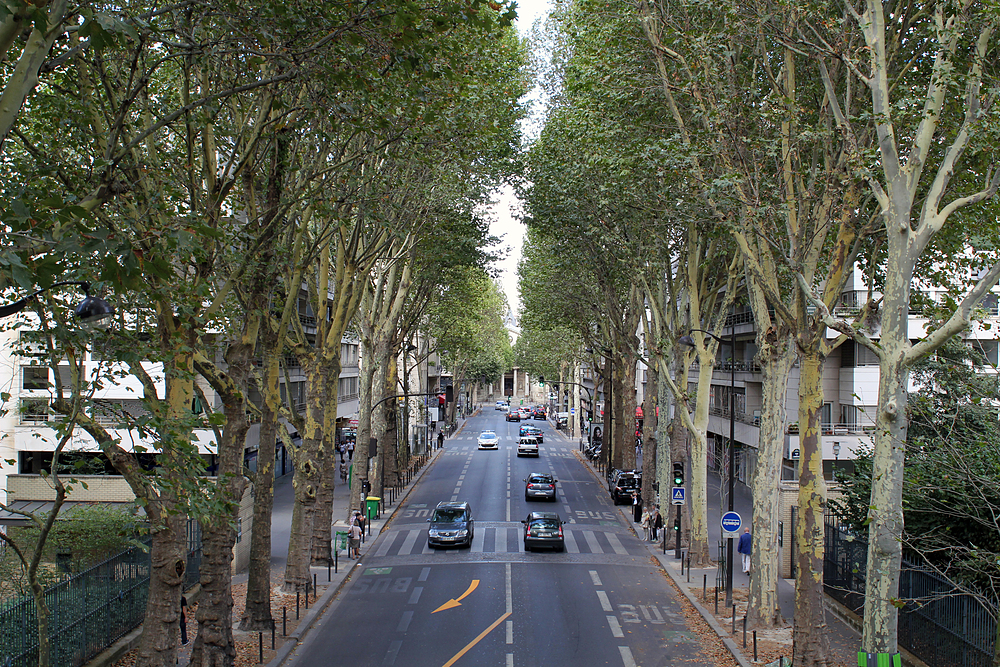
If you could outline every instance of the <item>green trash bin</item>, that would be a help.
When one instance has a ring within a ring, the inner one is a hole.
[[[368,496],[366,499],[366,513],[368,521],[372,521],[378,517],[379,504],[381,500],[381,497]]]
[[[335,536],[335,550],[339,552],[341,550],[347,550],[348,546],[348,536],[346,531],[336,531]]]

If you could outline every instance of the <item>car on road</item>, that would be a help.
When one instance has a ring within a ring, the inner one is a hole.
[[[495,410],[497,410],[506,411],[507,407],[508,407],[506,402],[504,401],[497,401],[495,405]]]
[[[486,430],[481,432],[478,438],[478,449],[498,449],[499,441],[498,435],[493,430]]]
[[[533,436],[537,438],[539,443],[544,443],[544,435],[541,428],[528,424],[523,424],[519,430],[519,437],[529,436]]]
[[[474,520],[469,502],[441,502],[437,504],[432,515],[428,520],[429,524],[428,533],[428,547],[432,548],[442,546],[470,546],[474,536]]]
[[[518,410],[511,409],[506,415],[506,421],[510,422],[514,421],[521,422],[520,414]]]
[[[517,456],[532,456],[539,457],[539,440],[534,436],[525,436],[518,439]]]
[[[641,486],[641,475],[634,472],[623,471],[618,473],[611,485],[610,492],[614,505],[627,504],[631,502],[633,492],[638,492]]]
[[[568,425],[568,421],[569,415],[567,412],[562,412],[557,414],[556,429],[566,429]]]
[[[532,415],[533,419],[540,419],[545,420],[547,417],[547,412],[545,407],[537,407],[532,411]]]
[[[556,500],[556,489],[557,479],[549,473],[539,473],[535,472],[530,474],[525,479],[525,501],[537,498],[545,499]]]
[[[538,547],[545,547],[552,548],[557,551],[564,551],[565,545],[562,520],[556,512],[530,512],[522,522],[524,526],[523,543],[525,551],[531,551]]]

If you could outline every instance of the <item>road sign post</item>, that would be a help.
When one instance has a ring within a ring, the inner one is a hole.
[[[732,539],[738,537],[740,529],[742,525],[742,520],[740,516],[737,512],[726,512],[721,518],[722,535],[724,539]]]

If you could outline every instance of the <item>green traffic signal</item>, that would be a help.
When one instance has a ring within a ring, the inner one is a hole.
[[[684,485],[684,467],[685,467],[683,462],[673,462],[673,484],[676,488]]]

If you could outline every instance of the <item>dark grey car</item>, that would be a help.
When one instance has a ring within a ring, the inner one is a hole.
[[[474,534],[474,522],[469,502],[441,502],[436,507],[429,521],[428,537],[428,546],[432,548],[440,546],[471,546]]]
[[[525,501],[536,498],[556,500],[556,485],[557,481],[552,475],[545,473],[531,473],[525,480]]]

